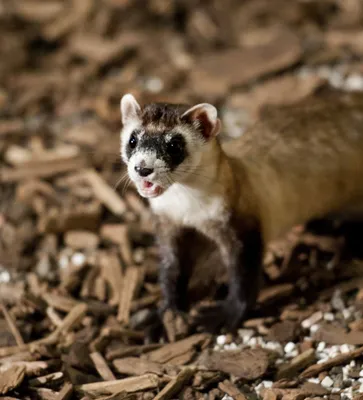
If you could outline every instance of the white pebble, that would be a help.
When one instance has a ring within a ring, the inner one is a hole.
[[[319,325],[315,324],[310,327],[310,332],[313,334],[317,332],[320,327]]]
[[[350,348],[348,344],[344,344],[340,346],[340,349],[341,353],[346,353],[350,352]]]
[[[74,266],[83,266],[85,264],[86,260],[86,258],[84,254],[79,252],[77,252],[73,254],[71,258],[71,261]]]
[[[323,313],[320,311],[313,313],[308,319],[303,320],[301,324],[304,329],[308,329],[315,324],[320,321],[323,317]]]
[[[349,366],[351,367],[355,367],[356,365],[356,361],[355,360],[351,360]]]
[[[216,339],[218,345],[220,346],[224,346],[226,342],[226,337],[225,335],[221,335],[217,337],[217,341]]]
[[[326,343],[324,342],[319,342],[319,343],[316,350],[319,352],[322,352],[326,347]]]
[[[68,267],[69,265],[69,259],[66,255],[62,255],[59,260],[59,264],[60,268],[64,269]]]
[[[361,377],[363,377],[363,369],[361,369],[359,375]]]
[[[232,344],[225,344],[224,347],[225,350],[235,350],[239,347],[234,343],[230,343]]]
[[[153,77],[146,80],[145,85],[145,89],[152,93],[158,93],[163,89],[164,85],[164,83],[160,78],[156,77]]]
[[[334,382],[333,381],[329,376],[327,376],[322,380],[321,384],[323,387],[328,388],[332,386]]]
[[[242,329],[238,330],[238,332],[239,335],[242,339],[244,344],[246,344],[253,336],[255,332],[251,329]]]
[[[342,310],[343,316],[345,319],[349,319],[352,315],[351,311],[348,309],[344,309]]]
[[[307,381],[312,383],[319,384],[320,382],[321,381],[317,378],[311,378],[307,379]]]
[[[225,396],[221,399],[224,400],[233,400],[233,398],[227,395],[223,395]]]
[[[263,381],[262,384],[265,388],[271,388],[273,384],[273,382],[271,381]]]
[[[289,353],[293,351],[294,349],[295,351],[296,346],[293,342],[289,342],[285,345],[284,349],[285,353]]]
[[[334,321],[335,317],[333,313],[324,313],[324,320],[329,321]]]
[[[265,344],[265,348],[271,350],[275,351],[281,354],[283,353],[282,351],[282,347],[280,343],[272,341],[270,341]]]
[[[344,87],[346,89],[344,90],[353,91],[359,91],[363,90],[363,79],[361,75],[357,74],[352,74],[346,79]]]
[[[3,269],[4,270],[0,269],[0,283],[9,283],[10,281],[10,274],[7,270]]]
[[[340,73],[336,71],[332,71],[331,73],[330,71],[329,82],[334,88],[341,88],[344,82],[343,77]]]
[[[363,393],[363,384],[361,384],[359,389],[359,393]]]
[[[262,382],[258,384],[255,388],[255,390],[257,394],[260,394],[261,390],[265,387],[264,386]]]

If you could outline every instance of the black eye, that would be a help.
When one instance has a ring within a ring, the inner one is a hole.
[[[180,139],[182,138],[174,137],[168,142],[167,143],[167,151],[170,155],[175,156],[180,154],[183,153],[184,149],[184,144],[183,140]]]
[[[129,145],[131,149],[134,149],[136,147],[137,143],[137,138],[135,134],[136,133],[132,133],[132,134],[129,141]]]

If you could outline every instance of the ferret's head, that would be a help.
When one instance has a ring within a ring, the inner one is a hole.
[[[127,164],[129,177],[135,184],[140,195],[146,198],[151,198],[159,196],[175,182],[181,182],[198,167],[203,152],[208,148],[207,144],[219,133],[220,125],[215,106],[204,103],[190,107],[182,105],[164,104],[151,104],[141,107],[131,94],[125,94],[121,101],[121,111],[123,127],[121,134],[121,153],[123,161]]]

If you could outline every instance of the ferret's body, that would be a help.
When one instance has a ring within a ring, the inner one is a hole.
[[[363,108],[360,104],[348,106],[337,103],[316,102],[297,107],[290,107],[275,117],[271,117],[259,123],[236,141],[228,142],[224,147],[227,156],[232,157],[236,177],[239,182],[238,186],[240,203],[236,207],[236,212],[243,211],[246,196],[244,192],[249,185],[251,195],[249,208],[254,209],[261,224],[264,238],[267,242],[283,234],[295,224],[304,223],[311,219],[339,214],[344,215],[352,215],[363,212]]]
[[[217,131],[218,123],[208,105],[198,105],[176,120],[188,140],[192,127],[198,134],[201,125],[205,139],[200,149],[196,144],[195,154],[188,157],[167,177],[170,183],[166,189],[154,190],[149,202],[157,220],[157,230],[163,259],[161,271],[161,283],[167,306],[177,307],[177,296],[184,296],[185,282],[182,266],[178,264],[178,252],[188,250],[180,248],[181,238],[185,228],[192,227],[204,234],[216,243],[229,272],[229,296],[209,316],[215,323],[236,326],[248,308],[252,306],[257,295],[258,280],[263,251],[267,242],[280,236],[296,224],[305,223],[312,219],[328,217],[332,215],[352,215],[363,212],[363,107],[360,102],[349,104],[338,101],[312,101],[281,111],[258,123],[239,138],[221,145],[211,132]],[[149,135],[147,126],[144,133]]]

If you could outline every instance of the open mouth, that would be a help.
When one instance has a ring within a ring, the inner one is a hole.
[[[163,191],[163,188],[160,186],[156,184],[149,181],[143,180],[140,186],[140,191],[143,196],[148,198],[155,197],[159,196]]]

